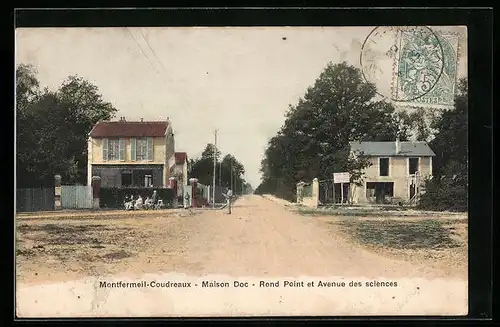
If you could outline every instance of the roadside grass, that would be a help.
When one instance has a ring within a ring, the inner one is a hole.
[[[299,207],[295,209],[299,214],[309,216],[332,216],[355,217],[402,217],[425,216],[454,216],[467,215],[467,213],[458,213],[414,210],[409,208],[373,208],[368,209],[360,208],[353,209],[341,208],[316,208]]]
[[[346,219],[329,223],[339,225],[341,230],[355,237],[355,239],[364,245],[398,250],[403,249],[410,249],[417,250],[421,249],[430,250],[443,250],[463,246],[453,236],[453,231],[445,225],[450,221],[441,221],[434,219],[428,219],[417,221],[397,221],[388,219],[375,221],[365,220],[353,220]]]

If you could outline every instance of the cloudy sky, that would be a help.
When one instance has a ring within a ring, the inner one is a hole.
[[[111,102],[119,111],[116,117],[125,116],[127,120],[162,120],[169,116],[176,135],[176,151],[187,151],[190,158],[199,156],[207,143],[214,141],[214,129],[218,129],[218,145],[223,153],[233,153],[244,165],[247,172],[245,177],[255,188],[260,182],[259,166],[268,141],[278,130],[284,121],[284,116],[289,104],[295,104],[330,61],[336,63],[344,60],[358,67],[362,43],[374,27],[288,27],[206,28],[202,27],[170,28],[44,28],[16,30],[16,63],[32,64],[37,70],[41,86],[56,90],[69,75],[77,74],[97,85],[106,101]],[[465,71],[464,60],[460,72]]]

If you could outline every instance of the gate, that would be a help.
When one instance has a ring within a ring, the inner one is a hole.
[[[73,185],[61,185],[61,208],[66,209],[91,209],[93,200],[92,199],[92,190],[91,186]]]
[[[330,179],[331,180],[324,180],[319,182],[319,205],[331,205],[335,203],[336,203],[336,198],[341,196],[340,195],[336,196],[334,180]]]
[[[21,212],[51,211],[55,209],[55,191],[53,187],[51,188],[24,188],[16,190],[16,211]]]

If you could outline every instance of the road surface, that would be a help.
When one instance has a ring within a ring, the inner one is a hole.
[[[137,245],[146,244],[137,255],[114,264],[95,262],[94,276],[80,275],[81,279],[57,283],[64,274],[47,271],[38,265],[38,275],[49,276],[35,285],[30,285],[28,273],[18,284],[18,311],[25,316],[92,316],[259,315],[312,315],[467,314],[467,282],[463,276],[450,276],[424,263],[396,260],[371,252],[345,240],[332,225],[313,218],[292,213],[280,203],[255,195],[241,197],[234,205],[231,216],[224,210],[201,210],[198,214],[161,223],[161,218],[144,218],[142,225],[149,229],[148,240],[137,239]],[[140,289],[99,287],[99,281],[180,281],[192,283],[192,288],[182,290],[173,288],[146,288]],[[203,281],[231,284],[229,288],[200,288]],[[317,287],[319,281],[327,283],[335,282],[334,287]],[[235,281],[248,287],[234,287]],[[394,286],[381,286],[380,282],[389,283]],[[308,287],[307,282],[315,282],[314,287]],[[363,287],[349,287],[351,282]],[[295,287],[284,287],[286,281]],[[265,287],[261,285],[280,285],[277,287]]]

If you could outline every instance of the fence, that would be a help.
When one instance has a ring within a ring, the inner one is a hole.
[[[55,209],[55,191],[53,187],[51,188],[24,188],[16,190],[16,211],[21,212],[50,211]]]
[[[61,209],[91,209],[93,201],[92,196],[92,187],[83,185],[61,185]]]
[[[199,198],[198,202],[203,205],[207,204],[211,201],[209,200],[213,197],[210,194],[211,190],[210,186],[205,185],[201,184],[197,184],[198,192],[198,198]]]

